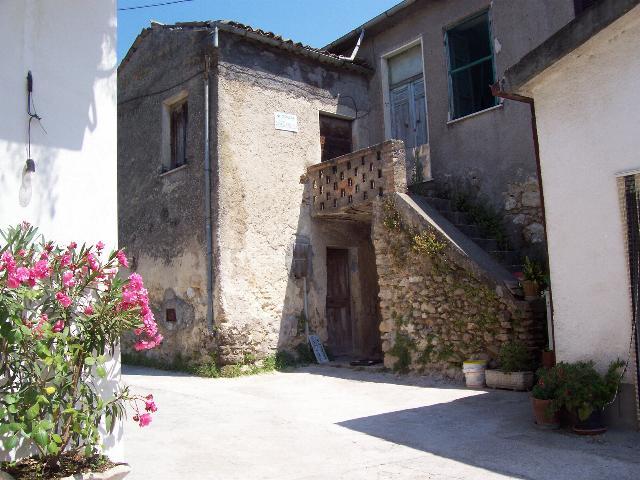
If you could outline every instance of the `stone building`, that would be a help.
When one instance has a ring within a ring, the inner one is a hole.
[[[573,1],[407,0],[320,50],[233,22],[224,21],[154,24],[141,32],[119,67],[119,237],[132,259],[132,268],[143,273],[166,342],[157,353],[170,362],[179,354],[194,357],[215,352],[222,364],[237,363],[305,343],[305,322],[336,355],[375,358],[384,354],[388,367],[445,371],[448,375],[466,354],[495,354],[501,343],[518,338],[534,348],[541,340],[543,307],[521,300],[509,269],[519,268],[519,255],[544,239],[529,109],[495,100],[488,88],[510,65],[573,18]],[[504,214],[504,239],[480,224],[478,210]],[[421,257],[393,256],[397,249]]]

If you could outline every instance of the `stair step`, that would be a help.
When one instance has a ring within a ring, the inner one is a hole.
[[[456,228],[466,235],[470,237],[480,237],[482,234],[482,229],[478,225],[470,224],[455,224]]]
[[[487,251],[493,251],[497,250],[498,246],[497,240],[488,238],[472,238],[474,237],[470,238],[479,246],[484,250]]]
[[[521,261],[520,255],[517,252],[509,250],[500,250],[494,249],[487,252],[491,255],[504,265],[520,265]]]
[[[437,210],[440,212],[447,211],[451,211],[451,203],[449,200],[435,197],[431,197],[427,199],[427,202]]]
[[[444,210],[439,212],[452,223],[455,225],[458,224],[470,224],[470,219],[468,214],[461,212],[448,210]]]

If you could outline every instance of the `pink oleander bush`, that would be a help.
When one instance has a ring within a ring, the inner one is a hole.
[[[4,239],[0,244],[0,439],[7,452],[21,443],[34,446],[45,463],[55,462],[65,452],[83,452],[86,456],[98,453],[101,449],[100,425],[111,433],[117,420],[125,416],[127,406],[134,412],[133,420],[146,427],[157,409],[152,396],[132,395],[126,387],[115,386],[104,394],[104,386],[114,384],[103,380],[108,378],[107,363],[123,333],[133,330],[137,337],[136,350],[154,349],[162,340],[149,305],[148,295],[140,275],[133,273],[126,280],[117,276],[118,267],[128,266],[124,251],[116,251],[105,256],[102,241],[94,246],[78,246],[75,242],[61,248],[38,237],[36,228],[24,223],[1,233]]]

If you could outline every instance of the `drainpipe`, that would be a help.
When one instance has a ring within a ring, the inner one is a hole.
[[[351,56],[348,57],[340,55],[339,58],[343,60],[352,61],[354,60],[358,52],[365,33],[364,29],[361,30],[361,31],[355,47],[351,55]]]
[[[530,97],[504,91],[501,86],[499,81],[491,86],[491,93],[497,97],[528,104],[530,106],[532,133],[534,148],[538,184],[541,201],[541,210],[543,223],[544,239],[548,249],[547,227],[545,206],[543,185],[541,173],[541,166],[535,107],[534,99]],[[553,319],[553,305],[552,290],[550,286],[548,293],[548,298],[550,306],[551,316],[551,339],[554,351],[555,349],[555,335]]]
[[[207,325],[209,332],[214,333],[213,290],[213,252],[211,206],[211,176],[209,120],[210,115],[209,108],[209,98],[210,90],[209,79],[210,59],[210,55],[205,55],[204,88],[204,170],[205,192],[205,234],[207,265]]]

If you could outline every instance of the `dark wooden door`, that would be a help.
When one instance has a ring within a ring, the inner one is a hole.
[[[349,271],[348,260],[348,249],[327,249],[327,286],[326,311],[328,334],[328,344],[332,353],[336,355],[347,355],[352,353],[353,347],[353,339],[350,309]]]

